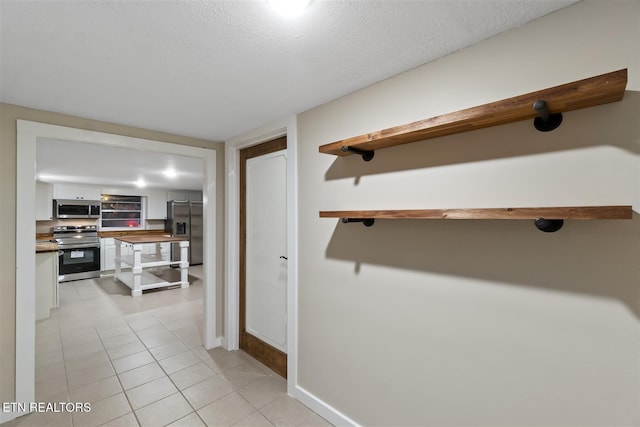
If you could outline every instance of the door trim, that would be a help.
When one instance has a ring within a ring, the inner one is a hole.
[[[243,149],[240,153],[240,209],[239,213],[240,221],[239,246],[239,332],[239,346],[283,377],[288,378],[286,369],[288,356],[285,352],[254,336],[246,331],[246,306],[247,298],[246,267],[247,245],[246,237],[247,223],[246,217],[247,202],[246,183],[242,186],[242,176],[247,181],[247,165],[249,160],[270,155],[281,155],[282,151],[287,159],[287,140],[286,135],[266,142]],[[287,289],[289,284],[287,279]]]
[[[225,142],[225,160],[226,180],[225,203],[225,227],[227,231],[225,242],[225,335],[222,346],[228,350],[237,350],[239,345],[239,214],[240,185],[239,180],[240,150],[255,145],[287,135],[287,195],[288,223],[287,227],[288,263],[287,313],[288,317],[287,340],[288,365],[287,370],[287,388],[290,395],[294,395],[297,382],[297,295],[298,283],[297,279],[298,265],[297,257],[298,251],[297,235],[298,213],[297,190],[298,186],[297,149],[297,117],[293,116],[272,123],[229,140]]]
[[[225,336],[221,345],[228,350],[237,350],[239,346],[238,309],[239,305],[238,266],[239,223],[239,151],[244,148],[274,139],[281,136],[287,135],[287,162],[288,243],[288,290],[287,297],[288,323],[287,338],[288,342],[287,393],[307,406],[335,425],[359,426],[356,422],[338,410],[314,395],[298,384],[297,368],[298,364],[298,342],[297,338],[298,326],[297,316],[298,274],[298,199],[297,116],[294,115],[248,132],[225,142],[225,228],[227,232],[225,239]]]

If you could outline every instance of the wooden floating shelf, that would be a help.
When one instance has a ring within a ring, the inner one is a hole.
[[[632,219],[632,206],[586,206],[584,207],[551,207],[491,208],[449,209],[401,210],[369,210],[347,211],[323,211],[319,213],[320,218],[341,218],[343,222],[363,222],[365,226],[371,226],[376,219],[423,219],[468,220],[486,220],[490,219],[507,220],[536,220],[536,225],[541,231],[552,232],[559,230],[562,226],[564,220],[615,220]]]
[[[320,211],[320,218],[356,218],[363,219],[367,218],[380,219],[456,219],[460,220],[471,219],[495,219],[520,220],[544,218],[553,219],[575,219],[584,220],[607,219],[632,219],[632,206],[591,206],[589,207],[542,207],[534,208],[530,207],[512,208],[480,208],[458,209],[434,209],[412,210],[368,210],[346,211]]]
[[[319,147],[319,152],[340,156],[354,154],[367,155],[370,161],[374,150],[495,126],[538,117],[540,113],[532,107],[536,101],[546,101],[546,112],[552,115],[559,113],[620,101],[623,97],[627,82],[627,68],[616,71],[506,99],[446,114],[415,122],[333,142]]]

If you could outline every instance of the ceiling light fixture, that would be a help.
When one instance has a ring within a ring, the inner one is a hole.
[[[147,184],[146,183],[143,178],[139,178],[135,183],[136,187],[141,188],[146,187]]]
[[[300,15],[309,5],[311,2],[311,0],[267,0],[268,3],[280,14],[284,16],[291,17]]]
[[[173,179],[177,177],[178,173],[174,168],[170,167],[163,171],[163,174],[168,178]]]

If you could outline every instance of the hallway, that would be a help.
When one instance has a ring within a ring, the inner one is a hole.
[[[190,267],[190,287],[147,292],[141,297],[132,298],[127,287],[109,277],[60,283],[60,308],[52,310],[50,319],[36,322],[36,402],[91,402],[91,412],[61,413],[33,413],[10,422],[3,426],[57,426],[61,427],[122,426],[331,426],[328,422],[286,394],[286,381],[269,369],[241,351],[228,352],[221,348],[206,351],[202,344],[203,298],[202,266]]]

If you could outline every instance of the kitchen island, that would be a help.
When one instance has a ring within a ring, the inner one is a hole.
[[[188,251],[189,239],[154,234],[156,235],[143,235],[114,237],[115,247],[115,278],[131,288],[131,296],[141,296],[143,290],[179,285],[184,288],[189,286],[188,277]],[[171,261],[169,254],[162,254],[158,247],[163,243],[170,243],[180,246],[180,259]],[[179,276],[177,280],[163,278],[164,274],[159,274],[155,271],[164,267],[165,271],[171,267],[178,267]],[[154,255],[144,253],[144,247],[148,245],[156,245],[157,249]],[[122,244],[132,245],[132,255],[123,255]],[[123,268],[130,267],[132,271],[124,271]]]

